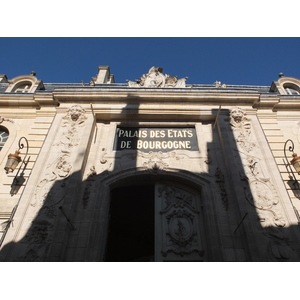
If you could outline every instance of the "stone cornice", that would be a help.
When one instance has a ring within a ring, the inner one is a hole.
[[[1,94],[0,97],[0,106],[7,106],[12,107],[10,106],[25,107],[34,107],[39,108],[43,106],[58,106],[59,104],[53,98],[52,94],[43,95],[35,94],[12,94],[8,93],[10,94]]]
[[[195,91],[188,89],[136,89],[108,89],[88,91],[81,89],[83,90],[61,91],[57,90],[53,92],[53,97],[55,101],[62,102],[90,103],[94,103],[100,101],[127,101],[142,102],[146,101],[157,102],[180,102],[184,101],[189,102],[196,102],[216,104],[236,104],[236,102],[247,103],[248,105],[257,102],[259,98],[259,93],[255,92],[235,92],[222,90],[221,93],[219,90],[215,91]]]
[[[275,105],[274,106],[274,110],[278,111],[279,110],[300,110],[300,96],[294,97],[292,98],[289,96],[286,97],[284,96],[280,98],[279,102]]]
[[[0,106],[12,106],[23,107],[28,106],[33,107],[37,107],[38,105],[34,99],[34,94],[1,94],[0,97]]]
[[[297,96],[279,95],[278,94],[273,96],[269,95],[261,95],[259,99],[253,106],[254,107],[258,109],[269,109],[273,111],[286,110],[300,110],[300,96]]]
[[[38,106],[55,106],[55,107],[59,105],[59,103],[53,99],[52,93],[49,94],[43,95],[39,94],[35,94],[34,96],[34,100],[40,105]]]
[[[48,106],[57,107],[61,103],[95,104],[99,103],[104,104],[115,105],[119,103],[138,104],[138,105],[154,103],[155,105],[160,104],[182,104],[187,103],[190,105],[204,105],[243,106],[247,105],[257,109],[269,109],[273,111],[284,110],[300,110],[300,96],[296,96],[273,94],[262,94],[256,91],[244,90],[246,91],[237,91],[222,89],[211,90],[175,89],[160,89],[122,88],[112,89],[108,88],[100,89],[83,89],[60,90],[56,90],[51,93],[43,94],[13,94],[9,93],[0,95],[0,106],[4,107],[6,106],[39,108]]]

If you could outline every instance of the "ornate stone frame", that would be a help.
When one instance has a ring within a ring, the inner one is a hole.
[[[17,87],[27,83],[31,85],[28,91],[28,93],[33,93],[37,90],[36,89],[43,87],[43,85],[42,81],[37,79],[35,76],[31,75],[22,75],[7,81],[10,83],[6,91],[6,93],[10,93],[15,91]]]
[[[289,87],[294,89],[298,91],[300,94],[300,80],[292,77],[282,77],[276,82],[274,82],[280,94],[287,95],[288,95],[285,89]]]

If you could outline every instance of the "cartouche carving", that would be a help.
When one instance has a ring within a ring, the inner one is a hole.
[[[161,198],[164,203],[164,208],[160,212],[160,213],[167,238],[164,243],[161,253],[165,257],[171,252],[182,257],[190,254],[194,252],[198,253],[199,256],[204,256],[204,250],[199,248],[200,237],[198,231],[197,225],[198,212],[195,206],[195,199],[193,195],[181,189],[166,185],[161,185],[158,190],[158,197]]]

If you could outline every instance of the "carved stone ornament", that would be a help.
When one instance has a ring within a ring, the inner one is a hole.
[[[185,82],[188,77],[183,78],[181,79],[177,79],[177,76],[170,76],[167,74],[162,74],[163,70],[163,68],[159,67],[151,67],[147,74],[143,74],[142,77],[141,77],[134,82],[134,81],[127,80],[128,82],[128,86],[131,87],[146,87],[155,88],[162,87],[169,88],[167,87],[174,88],[184,88],[186,87]]]
[[[77,128],[85,125],[86,116],[85,115],[85,111],[80,105],[73,105],[67,112],[66,116],[63,117],[62,127],[66,127],[62,134],[58,143],[52,144],[58,148],[53,160],[47,164],[45,174],[44,176],[37,186],[34,196],[35,201],[30,205],[35,206],[38,202],[41,207],[47,198],[47,204],[52,205],[57,204],[64,197],[63,192],[65,185],[65,181],[70,175],[72,168],[71,153],[74,148],[79,145],[79,134]],[[55,190],[51,188],[56,181],[57,182]]]
[[[12,119],[4,118],[0,116],[0,124],[4,122],[4,121],[8,121],[9,122],[14,123],[14,121]]]
[[[95,167],[96,166],[92,166],[90,169],[89,173],[87,174],[87,178],[85,182],[85,186],[83,195],[82,200],[82,205],[84,209],[86,209],[88,205],[89,200],[91,195],[91,189],[95,180],[95,177],[97,174]]]
[[[224,83],[219,82],[221,81],[217,81],[215,82],[214,83],[215,87],[220,88],[225,88],[228,86]]]
[[[174,251],[179,254],[184,255],[184,251],[186,251],[186,247],[194,241],[196,234],[193,229],[193,221],[194,215],[190,213],[186,210],[180,209],[176,210],[175,208],[170,214],[166,215],[166,217],[168,224],[168,230],[167,235],[170,239],[181,251]]]
[[[148,161],[143,162],[143,166],[147,168],[148,169],[155,171],[161,170],[165,170],[169,165],[163,161],[165,159],[174,158],[177,160],[181,159],[180,157],[176,156],[176,155],[175,151],[167,153],[164,153],[160,151],[159,152],[155,152],[151,151],[148,153],[144,153],[140,151],[138,151],[138,156],[145,158]]]
[[[229,203],[226,190],[225,183],[225,178],[222,172],[219,168],[217,168],[215,173],[216,181],[219,185],[221,198],[222,200],[223,205],[226,211],[227,210],[228,210]]]
[[[73,105],[72,107],[67,110],[67,113],[65,117],[63,117],[64,122],[63,125],[64,126],[70,125],[73,126],[79,125],[77,126],[83,126],[85,121],[87,118],[85,115],[85,110],[79,105]]]
[[[254,180],[253,182],[249,182],[250,187],[244,187],[244,190],[247,201],[257,209],[257,213],[259,217],[262,227],[271,227],[269,226],[278,227],[283,227],[287,224],[285,220],[281,214],[280,210],[278,207],[279,199],[274,188],[269,181]]]
[[[265,228],[264,233],[269,239],[269,243],[268,248],[267,250],[269,255],[270,261],[293,261],[297,260],[295,256],[295,252],[293,248],[292,249],[292,244],[290,240],[284,233],[282,228],[274,227],[267,227],[269,228]]]
[[[76,147],[78,147],[80,140],[80,136],[79,128],[84,126],[86,118],[84,109],[80,105],[75,105],[70,108],[62,119],[62,125],[63,129],[58,143],[54,143],[52,148],[53,150],[46,163],[44,173],[35,190],[31,206],[35,208],[37,215],[33,223],[24,240],[25,243],[36,251],[38,247],[41,248],[36,254],[28,249],[28,259],[33,258],[37,255],[42,258],[44,254],[40,254],[46,252],[51,243],[50,229],[54,226],[55,219],[57,215],[58,208],[58,204],[63,201],[66,195],[66,184],[72,170],[72,153]],[[81,128],[81,132],[85,129]]]
[[[105,158],[105,156],[107,153],[107,152],[106,148],[102,148],[102,152],[100,162],[101,164],[105,164],[109,161]]]
[[[201,257],[203,256],[204,252],[200,247],[200,235],[198,229],[198,224],[199,212],[194,206],[196,200],[193,195],[181,189],[165,185],[161,185],[158,190],[158,195],[164,204],[164,209],[160,212],[163,222],[163,226],[166,237],[163,238],[164,242],[163,250],[161,252],[165,258],[171,252],[182,257],[195,253]]]
[[[245,116],[246,114],[243,110],[237,107],[231,110],[230,119],[230,123],[232,127],[240,157],[243,164],[243,170],[240,171],[240,177],[243,184],[246,199],[251,205],[255,207],[260,223],[260,229],[262,229],[264,234],[269,240],[268,253],[268,258],[272,261],[282,261],[293,260],[293,249],[291,248],[289,240],[283,229],[286,225],[286,220],[282,215],[282,211],[279,204],[280,200],[275,187],[271,182],[270,176],[267,173],[266,168],[261,165],[263,161],[261,152],[253,134],[251,130],[251,120]]]
[[[240,150],[245,151],[243,152],[249,153],[252,149],[256,147],[256,144],[252,141],[251,136],[251,121],[250,119],[246,117],[246,114],[241,108],[237,107],[231,110],[230,115],[230,123],[232,127],[236,140],[237,144],[240,148]]]

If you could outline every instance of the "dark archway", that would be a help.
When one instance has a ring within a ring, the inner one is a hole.
[[[111,178],[111,184],[107,182],[110,192],[100,201],[108,203],[107,212],[103,214],[103,218],[109,215],[109,219],[103,233],[106,237],[106,244],[101,260],[109,262],[151,261],[174,261],[180,255],[180,261],[195,261],[220,260],[219,254],[212,249],[220,249],[212,246],[220,243],[212,237],[217,236],[217,228],[211,224],[214,214],[209,200],[211,193],[209,186],[204,178],[197,176],[193,177],[189,172],[178,172],[158,171],[154,173],[146,170],[132,173],[128,171]],[[184,223],[186,233],[190,234],[189,238],[182,237],[188,244],[189,253],[184,250],[175,233],[180,221],[186,222],[179,214],[184,211],[190,218],[191,224]]]
[[[151,185],[142,185],[128,186],[116,188],[111,191],[110,213],[109,230],[105,257],[105,261],[114,262],[143,261],[153,261],[154,257],[154,248],[155,244],[154,229],[155,225],[154,220],[154,199],[155,187],[152,183]]]

